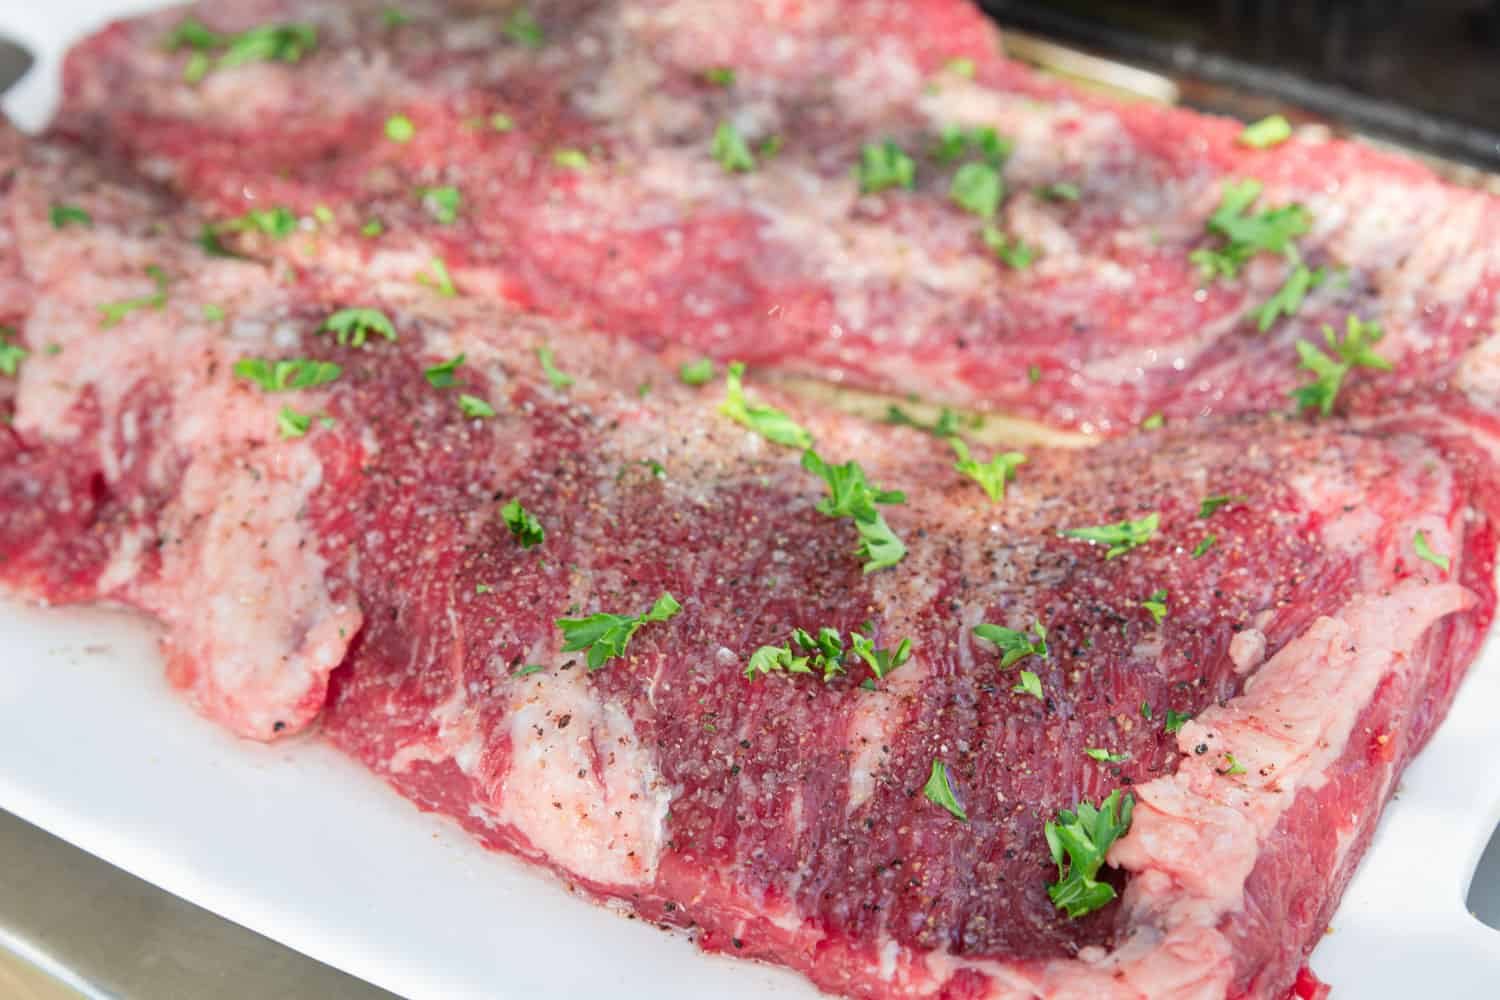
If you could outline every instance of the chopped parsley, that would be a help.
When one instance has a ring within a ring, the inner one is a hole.
[[[1301,359],[1300,367],[1315,375],[1314,382],[1292,389],[1290,394],[1296,401],[1298,411],[1315,410],[1324,417],[1329,416],[1345,378],[1354,367],[1363,367],[1381,371],[1391,371],[1391,363],[1375,353],[1373,347],[1383,336],[1383,330],[1377,322],[1363,322],[1351,314],[1347,320],[1345,337],[1338,339],[1330,325],[1323,325],[1324,338],[1331,355],[1309,342],[1299,340],[1296,346]]]
[[[1247,214],[1263,190],[1263,185],[1255,179],[1246,179],[1225,185],[1220,204],[1207,223],[1207,230],[1223,240],[1218,249],[1201,248],[1190,253],[1190,260],[1198,265],[1205,281],[1220,277],[1235,278],[1243,264],[1258,252],[1285,254],[1294,251],[1293,240],[1309,231],[1312,217],[1302,205],[1294,204]]]
[[[1085,748],[1083,752],[1093,760],[1103,763],[1123,763],[1130,759],[1130,754],[1117,754],[1102,748]]]
[[[156,290],[151,294],[113,303],[105,304],[98,307],[101,313],[100,328],[109,328],[118,324],[131,313],[141,308],[162,309],[166,305],[169,280],[165,272],[157,265],[149,265],[145,270],[156,286]]]
[[[415,128],[413,123],[407,115],[398,113],[389,117],[384,124],[384,133],[387,139],[400,144],[404,144],[412,140],[415,134]]]
[[[1418,557],[1440,568],[1445,573],[1450,572],[1451,560],[1449,556],[1436,553],[1431,547],[1423,531],[1417,529],[1413,538],[1413,547]]]
[[[1149,431],[1162,428],[1166,422],[1164,414],[1156,412],[1147,416],[1140,424],[1140,429]]]
[[[679,378],[684,384],[692,386],[701,386],[712,380],[715,374],[715,367],[711,359],[705,358],[681,364],[678,372]]]
[[[1141,602],[1141,606],[1151,615],[1156,625],[1160,626],[1168,613],[1168,592],[1164,589],[1157,589],[1147,599]]]
[[[1004,183],[997,168],[991,164],[979,162],[969,162],[960,166],[954,175],[949,191],[950,197],[955,204],[985,219],[993,219],[1004,196]]]
[[[360,234],[366,237],[373,238],[378,237],[384,233],[384,225],[382,221],[376,218],[372,218],[363,224],[360,229]]]
[[[1152,721],[1152,707],[1148,701],[1142,701],[1140,708],[1140,713],[1143,719],[1147,721]]]
[[[496,416],[496,411],[485,399],[461,392],[458,397],[458,403],[461,411],[466,418],[480,419]]]
[[[967,57],[955,57],[948,60],[943,67],[946,71],[962,77],[972,79],[976,71],[976,66],[973,60]]]
[[[1160,516],[1156,511],[1146,517],[1135,521],[1127,520],[1112,524],[1063,530],[1058,533],[1063,536],[1110,546],[1105,555],[1107,560],[1126,553],[1150,540],[1159,526]]]
[[[297,216],[289,209],[283,206],[274,206],[266,209],[252,209],[237,217],[214,224],[213,228],[216,233],[231,232],[258,231],[275,238],[284,238],[293,234],[299,226]]]
[[[851,648],[866,663],[877,680],[882,679],[907,661],[911,654],[911,639],[903,638],[893,650],[880,649],[875,646],[872,640],[858,631],[850,632]]]
[[[561,618],[554,621],[564,637],[563,652],[587,651],[587,665],[590,672],[600,668],[610,659],[624,656],[630,640],[639,628],[648,623],[667,621],[681,610],[681,606],[670,593],[664,592],[654,603],[650,610],[639,616],[626,616],[601,612],[582,619]]]
[[[1216,773],[1222,776],[1232,776],[1246,773],[1246,768],[1238,762],[1232,753],[1226,753],[1223,755],[1226,766],[1222,768],[1216,768]]]
[[[554,354],[550,346],[542,345],[535,350],[540,365],[551,386],[555,389],[565,389],[575,385],[575,378],[559,370],[555,365]]]
[[[1045,823],[1044,833],[1052,857],[1058,868],[1058,881],[1048,885],[1048,893],[1056,908],[1065,911],[1070,918],[1077,918],[1102,907],[1115,898],[1116,892],[1112,886],[1095,879],[1112,844],[1129,829],[1134,805],[1133,796],[1115,789],[1097,808],[1086,802],[1080,803],[1073,811],[1061,810],[1056,820]]]
[[[1237,141],[1242,145],[1258,149],[1265,149],[1278,145],[1292,136],[1292,128],[1289,122],[1283,115],[1273,114],[1245,127],[1239,135]]]
[[[319,332],[333,332],[338,344],[362,347],[370,333],[375,333],[391,341],[397,341],[397,333],[391,320],[380,310],[369,308],[344,308],[330,315],[318,328]]]
[[[330,362],[307,359],[290,359],[275,361],[254,357],[246,357],[237,361],[233,367],[234,374],[238,377],[254,383],[267,392],[293,391],[325,384],[335,380],[342,374],[342,367]]]
[[[858,656],[869,668],[874,676],[870,681],[882,679],[907,661],[911,654],[911,640],[905,638],[892,650],[877,648],[871,638],[857,630],[850,633],[850,641],[847,649],[839,630],[823,626],[815,636],[801,628],[794,629],[790,640],[779,646],[766,645],[758,648],[752,655],[744,672],[745,677],[750,680],[776,672],[803,674],[820,673],[825,682],[845,673],[854,656]]]
[[[1222,508],[1227,506],[1244,504],[1248,499],[1245,495],[1211,495],[1201,500],[1197,518],[1206,519]]]
[[[284,405],[277,415],[277,423],[280,436],[284,439],[296,438],[304,436],[310,428],[312,420],[310,415],[301,414],[289,407]]]
[[[984,622],[973,629],[973,635],[992,643],[1000,649],[1002,654],[1000,665],[1002,669],[1008,668],[1025,657],[1035,655],[1045,659],[1049,654],[1046,628],[1037,620],[1030,629],[1035,638],[1025,630],[1017,630]]]
[[[887,139],[882,142],[865,144],[861,150],[861,160],[855,172],[859,180],[861,193],[871,194],[895,187],[911,189],[915,186],[915,161],[903,151],[895,141]]]
[[[553,161],[555,165],[572,170],[587,170],[590,165],[590,160],[587,154],[581,150],[570,148],[563,148],[553,152]]]
[[[530,512],[526,510],[518,499],[513,498],[501,508],[501,516],[506,526],[522,547],[527,549],[543,543],[545,539],[545,530],[537,518]]]
[[[221,34],[213,31],[194,18],[189,17],[180,22],[166,39],[166,47],[173,52],[189,48],[193,53],[184,69],[184,79],[191,84],[199,81],[213,68],[229,68],[252,62],[296,62],[317,46],[318,34],[315,25],[301,23],[267,24],[234,34]],[[211,61],[208,54],[218,52],[218,60]]]
[[[1191,557],[1195,559],[1199,558],[1208,552],[1217,542],[1216,534],[1209,533],[1198,543],[1191,553]]]
[[[719,409],[722,414],[776,443],[801,449],[811,448],[813,441],[812,435],[784,412],[752,401],[743,391],[742,380],[745,365],[740,362],[730,362],[726,376],[726,396]]]
[[[448,360],[424,369],[424,375],[427,381],[435,388],[448,388],[456,384],[456,370],[464,363],[466,358],[465,354],[462,353]]]
[[[458,294],[457,289],[444,262],[441,258],[433,258],[430,264],[430,274],[419,274],[416,279],[418,283],[430,286],[439,294],[445,297],[453,297]]]
[[[59,202],[55,202],[50,206],[49,215],[50,223],[54,229],[61,230],[72,224],[79,224],[85,226],[92,226],[92,217],[88,212],[77,206]]]
[[[1056,182],[1037,189],[1037,193],[1043,200],[1056,202],[1061,201],[1077,202],[1081,196],[1081,190],[1076,184],[1069,182]]]
[[[491,129],[497,132],[507,132],[515,129],[515,120],[511,115],[501,112],[497,112],[490,115],[487,121]]]
[[[545,43],[545,33],[535,17],[526,6],[514,9],[507,19],[502,29],[504,36],[528,49],[541,49]]]
[[[830,495],[817,503],[818,511],[833,518],[852,518],[861,540],[855,554],[866,560],[863,570],[867,574],[896,564],[906,555],[906,547],[890,528],[875,505],[905,504],[905,494],[899,491],[879,490],[871,487],[862,468],[854,460],[840,465],[829,465],[809,448],[803,454],[802,467],[825,480]]]
[[[1012,692],[1030,695],[1038,700],[1044,700],[1044,695],[1040,679],[1037,674],[1024,669],[1019,672],[1019,682],[1012,688]]]
[[[445,225],[453,223],[457,220],[462,199],[459,190],[452,186],[438,186],[419,189],[419,195],[423,206],[436,221]]]
[[[955,470],[977,482],[991,499],[997,503],[1003,501],[1007,483],[1015,479],[1017,467],[1027,461],[1026,455],[1018,452],[996,453],[988,463],[982,463],[972,459],[966,443],[961,438],[953,437],[949,441],[958,458],[954,466]]]
[[[736,72],[734,68],[729,66],[716,66],[705,69],[702,74],[704,80],[713,85],[726,88],[733,87],[736,82]]]
[[[929,801],[945,809],[956,818],[964,822],[968,821],[967,815],[955,796],[948,777],[946,765],[940,760],[933,759],[930,776],[923,788],[924,794]]]
[[[1164,722],[1164,731],[1168,734],[1175,734],[1180,731],[1183,725],[1192,718],[1191,714],[1185,713],[1179,713],[1173,710],[1168,709],[1165,715]]]
[[[731,173],[753,171],[756,166],[755,156],[741,134],[731,122],[723,121],[716,127],[711,146],[711,154],[718,161],[725,171]]]
[[[937,419],[931,423],[922,422],[897,405],[888,405],[884,421],[890,424],[909,427],[940,438],[956,440],[959,429],[958,421],[955,413],[945,407],[941,410]]]
[[[525,664],[513,672],[512,676],[519,677],[525,677],[545,670],[545,666],[538,664]]]
[[[1011,237],[998,227],[988,223],[980,232],[981,242],[1003,263],[1014,270],[1022,270],[1030,266],[1037,254],[1036,248],[1024,243],[1019,237]]]
[[[15,376],[19,369],[20,363],[30,354],[27,350],[19,345],[11,342],[10,338],[16,333],[10,327],[0,326],[0,374],[7,376]]]
[[[992,127],[979,127],[967,130],[953,125],[942,130],[938,143],[930,151],[931,157],[939,163],[950,163],[971,152],[976,153],[989,164],[997,168],[1002,166],[1011,153],[1013,143],[1000,136]]]
[[[1326,268],[1310,269],[1299,263],[1293,269],[1281,287],[1264,303],[1249,312],[1255,318],[1258,331],[1263,333],[1269,330],[1279,318],[1295,315],[1300,309],[1308,291],[1321,285],[1327,274]]]
[[[409,23],[410,19],[405,13],[395,6],[388,6],[382,9],[381,14],[383,25],[388,28],[395,28],[403,25]]]

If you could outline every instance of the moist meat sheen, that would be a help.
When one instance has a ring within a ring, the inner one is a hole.
[[[1299,968],[1324,928],[1402,768],[1440,718],[1493,616],[1493,492],[1468,403],[1342,423],[1256,415],[1188,422],[1078,450],[1034,448],[1000,504],[955,470],[947,443],[914,430],[866,424],[753,382],[747,391],[797,420],[829,462],[858,461],[872,485],[908,494],[884,514],[909,551],[895,567],[863,573],[853,523],[816,509],[828,492],[799,456],[723,415],[723,382],[688,388],[663,359],[626,340],[407,284],[353,283],[346,273],[210,256],[192,239],[203,220],[60,144],[16,151],[3,216],[26,309],[17,335],[30,351],[11,380],[0,482],[0,574],[8,588],[44,601],[120,600],[163,620],[171,678],[204,713],[244,735],[266,740],[312,725],[424,808],[451,816],[488,845],[550,867],[576,885],[659,923],[690,928],[701,947],[793,966],[825,990],[865,997],[1276,998],[1313,988]],[[1074,920],[1053,907],[1044,822],[1118,788],[1136,796],[1135,820],[1105,869],[1120,899]],[[747,681],[750,655],[799,628],[861,630],[884,650],[910,639],[911,659],[879,679],[859,662],[832,679],[783,672]],[[564,646],[557,618],[643,613],[665,592],[682,606],[596,670]],[[272,393],[236,371],[248,359],[301,362],[337,376]],[[1048,648],[1008,667],[972,628],[1045,626]],[[1122,554],[1060,531],[1153,516],[1160,528]],[[338,340],[325,321],[341,308],[379,309],[391,332]],[[546,540],[524,548],[501,511],[514,499],[539,518]],[[934,761],[943,763],[963,820],[922,794]],[[56,203],[86,210],[89,225],[50,225]],[[1447,568],[1415,556],[1418,529]],[[1040,698],[1018,685],[1021,669],[1036,674]],[[1206,497],[1235,498],[1202,518]],[[1168,733],[1168,712],[1192,719]]]
[[[1080,93],[1003,59],[994,29],[963,0],[557,0],[529,5],[535,31],[516,31],[516,6],[413,0],[393,25],[375,1],[268,0],[198,4],[191,14],[221,32],[274,23],[315,24],[318,44],[295,62],[263,62],[183,80],[191,53],[162,45],[185,14],[182,9],[114,26],[80,46],[68,61],[61,131],[98,144],[227,218],[277,205],[330,219],[311,240],[252,237],[254,249],[408,282],[441,257],[466,293],[582,320],[649,345],[674,342],[714,355],[1106,433],[1127,431],[1154,412],[1181,418],[1287,408],[1287,392],[1304,380],[1294,345],[1354,316],[1382,323],[1391,374],[1351,376],[1340,405],[1358,412],[1454,374],[1466,352],[1494,331],[1500,213],[1494,196],[1445,184],[1420,165],[1307,129],[1270,150],[1238,144],[1238,122]],[[1254,179],[1264,186],[1255,210],[1305,206],[1309,229],[1285,253],[1256,253],[1235,276],[1206,281],[1189,254],[1218,245],[1204,228],[1230,183]],[[911,159],[911,188],[860,183],[861,148],[891,140]],[[1288,286],[1296,261],[1318,276],[1293,314],[1260,331],[1251,315]],[[1003,202],[953,196],[956,183],[1002,158]],[[1031,263],[1011,268],[986,244],[985,231],[1033,251]],[[726,125],[746,144],[741,157],[714,145]],[[398,116],[412,128],[388,140],[385,123]],[[989,153],[972,136],[983,127],[996,133]]]

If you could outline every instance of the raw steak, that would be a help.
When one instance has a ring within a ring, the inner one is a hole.
[[[1341,404],[1360,411],[1450,377],[1464,352],[1494,329],[1500,211],[1493,196],[1444,184],[1418,163],[1309,131],[1264,152],[1237,144],[1237,122],[1081,93],[1002,59],[994,29],[962,0],[596,0],[498,6],[414,0],[393,21],[376,1],[264,0],[202,4],[112,26],[78,47],[67,63],[65,108],[56,128],[121,156],[227,218],[279,206],[322,223],[292,240],[252,233],[239,247],[408,283],[440,257],[466,294],[569,317],[648,344],[677,343],[709,354],[1101,432],[1125,431],[1155,411],[1174,418],[1288,408],[1287,392],[1303,380],[1294,343],[1354,315],[1383,324],[1391,375],[1354,375]],[[1189,253],[1219,245],[1204,229],[1228,184],[1253,177],[1265,185],[1256,209],[1302,203],[1312,230],[1294,243],[1308,267],[1328,270],[1296,314],[1260,334],[1246,312],[1269,301],[1292,271],[1280,254],[1258,253],[1238,276],[1205,283]],[[949,196],[960,169],[983,169],[986,153],[973,143],[940,162],[944,129],[990,127],[1012,142],[995,230],[1036,250],[1031,266],[1010,269],[984,244],[984,221]],[[276,24],[315,25],[317,41],[295,60],[217,68],[218,50],[172,51],[163,43],[188,15],[223,33]],[[860,193],[861,148],[892,139],[913,158],[913,186]],[[716,130],[727,122],[748,145],[714,152]],[[206,75],[183,80],[194,57]]]
[[[655,921],[692,928],[701,947],[788,964],[828,990],[866,997],[1282,997],[1324,927],[1403,766],[1441,716],[1493,615],[1493,495],[1459,417],[1412,413],[1399,426],[1296,423],[1272,416],[1207,421],[1076,450],[1034,450],[1000,504],[956,471],[946,443],[912,430],[864,424],[757,386],[750,393],[795,418],[829,461],[857,460],[876,488],[907,491],[884,515],[910,552],[894,566],[863,574],[852,522],[817,509],[827,491],[799,456],[723,415],[721,383],[691,389],[634,344],[436,294],[402,301],[307,273],[207,257],[187,237],[197,224],[55,148],[36,149],[15,174],[7,205],[32,303],[0,489],[0,570],[9,586],[48,600],[114,599],[138,605],[168,625],[172,676],[207,714],[258,739],[304,727],[322,706],[324,733],[424,807],[453,816],[488,844],[553,868],[576,885]],[[1110,854],[1121,899],[1074,920],[1053,908],[1044,821],[1122,787],[1136,796],[1134,825]],[[852,657],[844,674],[744,676],[756,649],[785,642],[794,627],[858,630],[885,651],[910,638],[912,657],[879,679]],[[595,669],[564,647],[557,619],[644,612],[668,592],[682,605]],[[338,364],[334,381],[271,394],[235,373],[246,358]],[[1058,531],[1153,515],[1161,529],[1122,553]],[[973,627],[1046,628],[1047,646],[1007,667]],[[340,339],[323,325],[342,308],[382,309],[392,340],[372,320]],[[960,818],[922,793],[935,761],[944,764]],[[546,533],[540,543],[506,517],[508,500],[521,500]],[[53,228],[48,211],[59,202],[87,210],[92,223]],[[1417,529],[1448,568],[1417,558]],[[1206,497],[1234,498],[1200,518]]]

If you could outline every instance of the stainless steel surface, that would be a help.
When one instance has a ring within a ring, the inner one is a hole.
[[[26,49],[7,38],[0,36],[0,94],[23,77],[32,64],[32,57]]]
[[[0,995],[35,1000],[92,997],[196,1000],[202,997],[292,1000],[392,1000],[393,995],[324,965],[154,887],[79,850],[6,812],[0,812]]]

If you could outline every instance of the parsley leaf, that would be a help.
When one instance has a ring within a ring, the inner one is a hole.
[[[813,672],[807,656],[798,657],[793,653],[790,643],[780,646],[765,645],[758,648],[752,653],[744,673],[745,677],[750,680],[779,671],[792,673],[809,674]]]
[[[16,333],[10,327],[0,326],[0,374],[7,376],[14,376],[18,373],[20,363],[29,355],[28,351],[19,345],[11,342],[10,338]]]
[[[1004,194],[1004,183],[997,168],[989,164],[969,161],[958,168],[950,185],[950,197],[959,206],[985,219],[993,218],[998,209]]]
[[[946,766],[941,760],[933,759],[930,776],[923,788],[924,794],[928,800],[946,810],[960,821],[967,822],[968,818],[963,808],[957,801],[949,781]]]
[[[1076,538],[1091,542],[1110,546],[1105,556],[1107,560],[1128,552],[1150,540],[1159,526],[1160,516],[1156,511],[1142,519],[1133,521],[1127,520],[1112,524],[1063,530],[1058,533],[1062,536]]]
[[[1390,362],[1376,354],[1373,347],[1383,336],[1383,330],[1377,322],[1363,322],[1351,314],[1347,319],[1345,336],[1338,340],[1331,326],[1323,325],[1324,339],[1333,356],[1326,354],[1311,342],[1299,341],[1296,346],[1301,358],[1300,367],[1316,376],[1313,382],[1291,390],[1290,394],[1296,401],[1298,410],[1316,410],[1323,416],[1329,416],[1346,375],[1356,366],[1383,371],[1391,371]]]
[[[912,189],[915,184],[915,162],[890,138],[880,143],[869,143],[862,146],[860,163],[856,170],[861,192],[866,194],[875,193],[894,187]]]
[[[1273,114],[1245,127],[1239,135],[1237,140],[1240,144],[1258,149],[1266,149],[1282,143],[1292,136],[1292,127],[1286,118],[1279,114]]]
[[[293,391],[325,384],[337,379],[342,371],[340,366],[330,362],[307,359],[290,359],[275,361],[254,357],[246,357],[237,361],[232,369],[236,376],[256,384],[265,392]]]
[[[295,438],[304,436],[311,426],[312,416],[299,413],[288,406],[283,406],[279,412],[277,418],[278,429],[281,437],[285,439]]]
[[[502,29],[504,36],[528,49],[541,49],[545,43],[545,35],[543,29],[528,8],[523,6],[514,10],[507,19]]]
[[[1032,631],[1036,636],[1035,640],[1024,630],[1017,630],[987,623],[983,623],[973,628],[973,634],[996,645],[1002,652],[1000,667],[1004,670],[1027,656],[1035,655],[1045,659],[1049,656],[1046,628],[1038,621],[1033,624]]]
[[[92,225],[92,217],[87,211],[76,206],[55,201],[50,207],[49,214],[50,223],[54,229],[60,230],[66,228],[69,224]]]
[[[330,315],[318,328],[319,332],[332,331],[340,345],[363,346],[369,333],[376,333],[391,341],[397,340],[397,333],[390,319],[380,310],[368,308],[344,308]]]
[[[1094,880],[1112,844],[1129,829],[1134,805],[1133,796],[1115,789],[1097,808],[1086,802],[1078,804],[1073,811],[1061,810],[1056,820],[1045,823],[1044,833],[1052,857],[1058,868],[1058,881],[1048,885],[1048,893],[1055,906],[1073,919],[1101,908],[1116,897],[1116,892],[1111,885]]]
[[[1167,603],[1168,593],[1165,589],[1158,589],[1151,594],[1149,598],[1141,602],[1141,606],[1152,616],[1156,625],[1160,626],[1166,616],[1168,609]]]
[[[139,309],[148,308],[159,310],[165,307],[169,280],[163,270],[154,264],[145,268],[147,275],[152,278],[156,286],[156,291],[148,295],[99,306],[101,315],[100,328],[105,329],[115,326],[133,312]]]
[[[439,294],[445,297],[453,297],[458,294],[457,289],[442,258],[433,258],[430,264],[431,274],[419,274],[416,279],[418,283],[430,286]]]
[[[905,504],[905,496],[903,492],[878,490],[870,486],[861,467],[854,460],[841,465],[829,465],[809,448],[803,453],[802,464],[805,469],[821,477],[827,485],[830,495],[817,504],[817,510],[831,517],[853,519],[861,540],[855,554],[866,560],[863,571],[868,573],[897,564],[906,554],[906,547],[893,532],[875,505]]]
[[[1327,272],[1324,268],[1312,270],[1301,264],[1297,264],[1281,287],[1262,305],[1250,311],[1250,315],[1255,317],[1258,331],[1263,333],[1269,330],[1281,316],[1293,316],[1301,307],[1308,291],[1320,285],[1325,280]]]
[[[1141,421],[1140,428],[1147,431],[1159,429],[1165,426],[1166,420],[1164,414],[1157,412],[1153,412]]]
[[[1246,768],[1236,760],[1232,753],[1224,753],[1224,758],[1226,766],[1222,768],[1216,768],[1216,773],[1222,776],[1232,776],[1246,773]]]
[[[1038,700],[1044,700],[1044,695],[1040,679],[1037,674],[1027,670],[1020,670],[1019,675],[1019,681],[1012,689],[1012,693],[1021,693],[1030,695]]]
[[[851,650],[868,665],[877,680],[882,679],[907,661],[911,654],[911,639],[903,638],[893,650],[889,650],[877,648],[872,640],[858,631],[850,632]]]
[[[488,402],[481,398],[461,392],[458,397],[458,403],[461,411],[466,418],[481,419],[495,416],[496,412]]]
[[[1004,231],[993,225],[986,225],[981,231],[981,239],[985,246],[1003,263],[1013,270],[1022,270],[1030,266],[1037,254],[1036,248],[1025,243],[1018,238],[1009,237]]]
[[[1037,194],[1046,201],[1065,201],[1076,202],[1082,197],[1080,189],[1076,184],[1069,182],[1056,182],[1037,189]]]
[[[980,127],[970,130],[951,125],[942,130],[937,144],[929,151],[929,155],[939,163],[949,163],[958,159],[970,151],[976,152],[991,165],[1001,167],[1012,151],[1012,142],[1000,136],[992,127]]]
[[[736,72],[734,68],[729,66],[716,66],[704,70],[702,74],[704,80],[712,85],[728,88],[734,86],[736,79]]]
[[[257,230],[275,238],[284,238],[294,233],[298,226],[297,216],[289,209],[283,206],[274,206],[267,209],[252,209],[237,217],[219,222],[214,225],[215,232],[236,232]]]
[[[722,414],[776,443],[801,449],[810,448],[814,442],[811,434],[780,410],[751,401],[743,392],[742,379],[745,368],[742,362],[730,362],[726,376],[726,396],[719,409]]]
[[[976,66],[973,60],[967,57],[955,57],[950,59],[944,64],[943,69],[962,77],[972,79],[976,71]]]
[[[981,463],[971,458],[967,445],[960,438],[952,437],[949,442],[959,459],[954,466],[956,471],[973,479],[979,484],[991,500],[998,503],[1004,500],[1006,484],[1015,479],[1017,467],[1027,461],[1026,455],[1018,452],[996,453],[988,463]]]
[[[731,122],[723,121],[718,126],[714,134],[711,147],[711,154],[721,165],[726,172],[748,172],[755,169],[756,163],[754,155],[743,137]]]
[[[847,672],[846,665],[855,654],[868,665],[875,679],[882,679],[907,661],[911,654],[911,640],[905,638],[892,650],[876,648],[872,639],[858,631],[850,632],[850,647],[847,651],[841,635],[836,629],[825,627],[819,629],[816,637],[801,628],[794,629],[791,640],[780,646],[761,646],[753,653],[744,674],[750,680],[775,672],[810,674],[821,671],[824,682]]]
[[[317,27],[303,23],[270,24],[259,26],[237,34],[221,34],[213,31],[194,18],[189,17],[182,20],[166,38],[166,48],[174,53],[185,48],[194,51],[184,70],[184,79],[189,83],[197,82],[213,67],[228,68],[256,61],[295,63],[316,47],[318,39]],[[212,52],[220,52],[216,62],[211,62],[207,56]]]
[[[452,186],[420,188],[419,193],[423,206],[436,221],[445,225],[454,223],[457,219],[462,199],[459,190]]]
[[[1103,763],[1123,763],[1130,759],[1130,754],[1117,754],[1102,748],[1085,748],[1083,752],[1093,760]]]
[[[465,362],[466,354],[460,353],[456,357],[432,366],[424,370],[424,376],[433,387],[441,389],[450,387],[457,383],[456,370]]]
[[[1197,518],[1202,519],[1207,519],[1220,509],[1227,506],[1244,504],[1248,499],[1245,495],[1211,495],[1201,500]]]
[[[1208,552],[1216,543],[1217,539],[1216,534],[1210,533],[1200,540],[1190,555],[1194,559],[1199,558]]]
[[[415,134],[415,128],[413,123],[407,115],[398,113],[388,117],[384,125],[384,133],[387,139],[401,145],[411,141]]]
[[[518,499],[513,498],[501,508],[501,516],[508,529],[525,550],[545,542],[545,530],[537,518],[530,512],[526,510]]]
[[[679,370],[679,378],[684,384],[692,386],[700,386],[712,380],[715,374],[715,368],[711,359],[702,358],[697,360],[682,364]]]
[[[936,421],[930,424],[922,422],[897,405],[888,405],[884,421],[890,424],[909,427],[940,438],[949,439],[958,434],[958,421],[954,412],[946,408],[942,409]]]
[[[587,154],[581,150],[572,148],[562,148],[553,152],[553,161],[555,165],[571,170],[579,171],[588,169],[590,165],[590,160]]]
[[[664,592],[647,612],[638,616],[625,616],[600,612],[583,619],[560,618],[555,621],[564,638],[563,652],[587,651],[588,671],[600,669],[609,659],[624,656],[630,640],[639,628],[646,623],[667,621],[680,611],[681,606],[670,593]]]
[[[551,386],[555,389],[565,389],[575,385],[575,378],[559,370],[555,365],[554,354],[550,346],[543,345],[536,348],[536,355],[541,367]]]
[[[1201,248],[1190,253],[1190,259],[1199,266],[1205,280],[1236,276],[1243,264],[1260,251],[1285,254],[1292,249],[1292,241],[1310,230],[1311,218],[1304,206],[1293,204],[1252,214],[1246,214],[1263,190],[1262,184],[1253,178],[1225,185],[1219,206],[1207,222],[1207,231],[1222,238],[1224,244],[1218,249]]]
[[[1164,723],[1164,731],[1168,734],[1175,734],[1180,731],[1183,725],[1192,718],[1191,714],[1181,713],[1168,709],[1165,716]]]
[[[1450,572],[1451,560],[1449,556],[1436,553],[1431,547],[1423,531],[1417,530],[1413,538],[1413,547],[1418,557],[1440,568],[1445,573]]]

